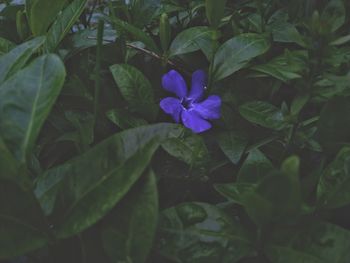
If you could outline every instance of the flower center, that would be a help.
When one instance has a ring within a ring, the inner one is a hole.
[[[181,103],[182,105],[185,109],[189,109],[193,107],[193,99],[185,97],[183,99],[182,97]]]

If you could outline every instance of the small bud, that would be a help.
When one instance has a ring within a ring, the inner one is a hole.
[[[226,0],[206,0],[206,12],[207,18],[209,22],[212,27],[216,28],[219,26],[220,22],[224,15]]]
[[[160,30],[159,35],[160,33],[160,38],[161,44],[163,51],[167,51],[168,47],[169,47],[171,35],[171,30],[169,21],[168,17],[166,13],[163,13],[160,18]]]

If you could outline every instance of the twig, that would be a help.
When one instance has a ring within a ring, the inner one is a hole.
[[[159,60],[163,60],[163,57],[154,52],[147,49],[142,48],[137,46],[130,43],[126,43],[127,48],[128,47],[139,51],[150,56]],[[176,68],[177,68],[186,74],[186,75],[191,76],[191,72],[190,72],[179,65],[171,60],[167,59],[167,64],[168,64]],[[110,43],[114,43],[114,41],[104,39],[103,41],[106,42]],[[98,38],[88,36],[88,39],[96,39]]]
[[[88,18],[87,23],[88,27],[89,26],[94,12],[98,2],[98,0],[94,0],[91,10],[91,11]]]

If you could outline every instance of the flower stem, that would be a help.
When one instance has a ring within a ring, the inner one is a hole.
[[[94,101],[94,125],[96,128],[96,123],[98,114],[99,102],[99,98],[101,86],[101,78],[100,74],[101,68],[101,54],[103,42],[104,26],[104,21],[100,19],[98,23],[97,36],[96,59],[95,72],[95,80]]]

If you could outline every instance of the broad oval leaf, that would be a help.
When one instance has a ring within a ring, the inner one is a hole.
[[[179,33],[172,42],[169,51],[170,52],[169,57],[173,56],[192,52],[196,51],[206,46],[210,45],[215,40],[216,36],[216,31],[208,27],[204,26],[199,26],[195,27],[191,27]]]
[[[158,194],[155,174],[150,169],[141,180],[137,183],[120,203],[116,206],[103,223],[102,236],[103,247],[113,262],[126,262],[131,259],[134,262],[145,262],[148,254],[152,246],[156,230],[158,215]]]
[[[219,134],[218,138],[217,138],[219,146],[224,153],[232,163],[237,164],[241,158],[243,154],[246,149],[248,143],[248,139],[245,137],[241,135],[234,132],[224,132],[220,134]]]
[[[350,232],[347,230],[332,224],[320,221],[313,221],[309,222],[305,222],[296,226],[292,227],[277,228],[270,236],[270,240],[265,245],[265,252],[272,263],[294,263],[298,262],[317,263],[346,263],[349,261],[350,253]]]
[[[64,66],[60,59],[55,55],[45,55],[36,59],[28,66],[14,75],[0,86],[0,134],[10,150],[20,162],[25,163],[27,154],[31,151],[42,126],[62,88],[66,74]]]
[[[45,224],[40,208],[35,199],[31,194],[24,191],[17,185],[11,182],[3,180],[0,180],[0,260],[22,255],[45,245],[48,241],[48,235],[44,232]]]
[[[50,169],[39,178],[35,192],[37,197],[40,201],[42,207],[49,211],[53,208],[47,207],[46,200],[50,201],[49,205],[54,205],[57,192],[60,194],[60,200],[64,200],[64,210],[58,212],[57,218],[59,222],[55,224],[57,236],[61,238],[67,237],[78,233],[95,223],[114,207],[117,202],[121,200],[131,187],[138,179],[148,165],[156,149],[162,141],[173,136],[177,137],[182,132],[183,128],[174,124],[162,124],[158,124],[140,127],[124,131],[109,138],[95,146],[88,151],[72,160],[60,166]],[[60,191],[50,191],[54,187],[59,187]]]
[[[242,116],[246,119],[251,122],[262,126],[268,128],[276,130],[280,130],[284,128],[287,124],[284,116],[282,111],[275,106],[267,102],[263,101],[253,101],[244,104],[239,107],[239,111]]]
[[[19,70],[26,64],[29,59],[33,54],[35,52],[44,44],[45,38],[43,37],[37,37],[18,46],[14,48],[9,52],[5,54],[0,57],[0,83],[1,83]]]
[[[334,160],[328,166],[323,172],[320,179],[317,189],[317,193],[319,204],[327,208],[336,208],[350,203],[350,147],[344,147],[338,154]]]
[[[46,31],[50,25],[55,19],[57,15],[61,10],[64,6],[67,0],[57,0],[53,1],[41,0],[30,1],[30,6],[27,6],[27,12],[30,12],[30,18],[29,23],[32,31],[34,35],[42,35],[46,33]]]
[[[160,218],[158,251],[164,256],[177,262],[188,263],[211,263],[215,262],[230,263],[238,262],[242,258],[252,253],[253,249],[250,236],[236,219],[230,216],[215,206],[203,203],[185,203],[169,208],[163,211]]]
[[[270,160],[259,150],[258,149],[254,149],[250,151],[248,156],[245,160],[238,173],[237,177],[237,181],[240,182],[257,183],[259,182],[274,169],[272,164]]]
[[[138,113],[142,116],[149,120],[153,120],[158,110],[158,107],[155,103],[153,90],[150,82],[144,75],[141,71],[134,67],[130,65],[124,64],[118,64],[110,67],[114,79],[118,86],[120,91],[124,98],[128,103],[132,111],[136,111]]]
[[[266,36],[253,33],[247,33],[236,36],[230,39],[220,46],[215,55],[214,60],[213,69],[214,75],[214,79],[217,81],[227,77],[237,71],[246,66],[250,60],[264,53],[269,49],[270,45],[269,41],[267,40]]]
[[[215,185],[215,188],[218,192],[229,200],[241,205],[244,205],[244,195],[245,195],[254,191],[256,187],[256,184],[250,183],[241,183],[239,182],[237,183],[219,184]]]
[[[330,27],[331,32],[335,32],[337,30],[345,23],[346,15],[346,10],[344,4],[344,2],[340,0],[332,0],[328,2],[328,3],[325,7],[322,13],[322,19],[326,25],[326,26]]]
[[[298,217],[300,213],[301,203],[300,186],[295,183],[295,179],[286,175],[281,172],[275,171],[264,177],[264,178],[254,189],[254,191],[247,191],[240,199],[240,201],[245,208],[246,211],[251,218],[257,225],[262,226],[270,223],[282,221],[293,220]]]
[[[202,137],[195,134],[191,134],[191,135],[180,138],[173,138],[166,141],[162,144],[162,148],[174,157],[186,163],[192,167],[201,168],[207,165],[210,159],[209,152]]]
[[[54,51],[65,36],[69,31],[84,10],[87,0],[74,0],[67,6],[57,18],[56,20],[49,30],[47,36],[46,47],[48,51]]]
[[[301,73],[303,73],[307,68],[307,63],[308,55],[306,51],[290,51],[286,50],[284,54],[273,59],[265,64],[253,66],[252,69],[266,74],[278,79],[286,82],[290,80],[297,79],[302,77]]]
[[[118,126],[123,130],[131,128],[135,128],[139,126],[146,125],[148,124],[146,120],[139,118],[135,117],[127,111],[122,109],[114,109],[107,112],[106,113],[107,118],[112,122]]]

